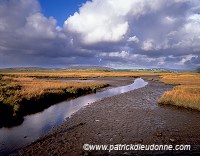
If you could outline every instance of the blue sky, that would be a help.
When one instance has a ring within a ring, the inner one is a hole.
[[[163,68],[186,69],[193,69],[200,66],[200,0],[92,0],[90,1],[82,0],[0,0],[0,68],[11,67],[31,66],[46,67],[64,67],[74,65],[94,65],[118,68]]]
[[[51,16],[53,16],[57,21],[59,26],[62,26],[64,22],[69,16],[75,14],[73,13],[77,12],[80,6],[88,0],[39,0],[40,4],[41,5],[43,14],[48,17]]]

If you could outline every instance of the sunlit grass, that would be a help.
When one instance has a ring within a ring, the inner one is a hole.
[[[167,74],[163,72],[163,73],[147,71],[141,72],[128,72],[110,71],[112,72],[104,71],[41,71],[33,71],[35,72],[29,71],[25,71],[27,72],[21,71],[20,72],[14,71],[4,71],[3,74],[9,75],[13,75],[29,77],[34,77],[59,78],[83,78],[102,77],[133,77],[138,76],[136,77],[147,75],[162,75]]]
[[[61,99],[86,94],[84,93],[94,92],[99,88],[107,86],[108,84],[101,82],[63,82],[51,80],[43,80],[35,78],[25,77],[16,77],[4,76],[1,78],[0,85],[0,104],[4,105],[8,105],[8,106],[13,108],[13,114],[16,115],[16,113],[22,109],[22,106],[25,107],[30,105],[30,103],[39,103],[40,101],[44,102],[45,100],[48,101],[48,97],[51,100],[56,101],[56,98]]]
[[[173,87],[175,88],[171,91],[165,92],[159,100],[158,102],[161,104],[170,104],[187,108],[190,108],[200,110],[200,74],[171,74],[167,75],[161,76],[161,81],[167,84],[178,85],[180,86]]]
[[[13,114],[15,114],[25,107],[33,105],[36,103],[50,101],[55,103],[55,99],[62,100],[65,98],[76,96],[84,94],[88,92],[95,92],[96,89],[103,87],[107,85],[106,83],[98,82],[64,82],[53,80],[45,80],[39,79],[36,77],[57,78],[74,78],[85,79],[93,77],[132,77],[151,76],[160,75],[160,81],[167,84],[176,85],[176,87],[171,91],[165,92],[159,100],[159,104],[171,104],[200,110],[200,74],[182,73],[151,72],[147,71],[137,72],[122,72],[114,71],[110,72],[102,71],[44,71],[25,71],[27,72],[21,71],[19,72],[13,71],[4,72],[0,74],[0,105],[6,105],[13,108]],[[150,78],[149,77],[149,81],[157,81],[156,77]]]
[[[161,81],[167,84],[178,85],[200,85],[200,74],[188,74],[182,73],[176,74],[172,73],[174,74],[168,74],[162,75],[160,81]]]

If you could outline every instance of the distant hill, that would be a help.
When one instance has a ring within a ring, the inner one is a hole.
[[[6,71],[4,70],[9,71],[51,71],[49,70],[54,71],[58,70],[63,71],[79,70],[96,70],[107,71],[111,71],[115,69],[107,67],[95,66],[69,66],[71,67],[61,68],[48,68],[32,67],[24,67],[8,68],[0,69],[2,71]]]
[[[81,70],[85,71],[83,70],[90,71],[88,70],[97,71],[115,71],[124,72],[135,71],[142,72],[146,71],[157,72],[188,72],[189,70],[172,69],[162,68],[148,68],[130,69],[116,69],[108,67],[100,66],[68,66],[70,67],[62,68],[50,68],[32,67],[22,67],[10,68],[6,68],[0,69],[0,71],[70,71],[74,70],[76,71]],[[194,72],[200,73],[200,67],[197,68],[192,70]]]
[[[19,71],[36,71],[45,70],[49,70],[45,68],[35,67],[18,67],[14,68],[4,68],[0,70],[6,70]]]
[[[98,70],[107,71],[111,71],[115,69],[107,67],[99,66],[71,66],[64,69],[67,70]]]
[[[172,69],[158,68],[139,68],[137,69],[116,69],[116,71],[126,71],[141,72],[180,72],[183,70]]]

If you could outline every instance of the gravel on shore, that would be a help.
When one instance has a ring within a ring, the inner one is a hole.
[[[164,154],[173,154],[174,151],[110,151],[83,151],[83,145],[86,144],[96,145],[133,144],[142,144],[146,145],[155,144],[165,144],[169,145],[186,144],[192,145],[192,154],[197,154],[200,149],[200,114],[196,111],[173,107],[174,106],[158,106],[157,103],[158,98],[166,91],[172,89],[172,87],[159,82],[149,82],[149,84],[145,87],[122,94],[115,96],[103,99],[85,107],[66,120],[62,125],[54,129],[44,137],[29,145],[13,155],[34,155],[38,156],[59,155],[73,156],[86,155],[125,155]],[[191,154],[191,151],[184,151],[186,155]],[[183,154],[182,151],[176,151],[176,154]]]

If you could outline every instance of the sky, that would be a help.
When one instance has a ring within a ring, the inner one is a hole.
[[[81,7],[87,0],[54,0],[39,0],[42,9],[42,13],[47,17],[53,16],[57,21],[57,23],[59,26],[63,26],[64,23],[67,18],[71,15],[71,16],[76,12],[78,11],[79,7]]]
[[[73,65],[94,65],[111,67],[116,68],[159,68],[182,69],[193,69],[200,65],[200,0],[89,0],[75,0],[77,1],[61,0],[57,1],[53,0],[0,0],[0,68],[15,67],[28,67],[32,66],[37,67],[65,67]]]

